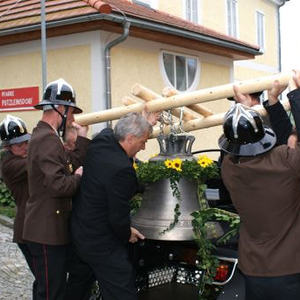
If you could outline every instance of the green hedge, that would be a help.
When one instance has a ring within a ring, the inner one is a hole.
[[[14,218],[16,214],[16,210],[15,207],[16,207],[14,199],[11,194],[11,192],[10,192],[5,184],[1,178],[0,180],[0,214],[3,215],[4,215],[10,218]]]
[[[0,215],[4,215],[10,218],[15,218],[16,214],[16,209],[11,207],[4,207],[0,205]]]
[[[4,207],[9,207],[14,208],[16,206],[15,203],[14,199],[11,194],[11,192],[10,192],[5,184],[1,178],[0,181],[0,205]]]

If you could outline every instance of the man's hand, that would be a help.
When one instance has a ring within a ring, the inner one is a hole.
[[[287,144],[289,148],[295,149],[298,142],[297,132],[296,134],[296,132],[292,132],[287,141]]]
[[[142,112],[142,114],[153,127],[156,124],[159,119],[161,115],[161,114],[160,110],[159,112],[148,112],[146,107]]]
[[[145,239],[145,236],[141,234],[138,230],[133,227],[131,227],[131,235],[129,241],[131,243],[135,243],[139,240],[137,239],[143,239],[141,240]]]
[[[289,83],[289,87],[290,91],[297,89],[300,87],[300,70],[293,70],[294,74],[290,80]]]
[[[277,103],[279,100],[278,98],[281,93],[287,88],[287,85],[279,84],[281,83],[277,80],[276,79],[273,83],[272,88],[268,90],[268,95],[269,105],[273,105]]]
[[[83,168],[81,165],[80,167],[76,169],[74,173],[76,175],[80,175],[81,177],[83,172]]]
[[[89,128],[88,126],[82,126],[75,122],[73,122],[72,125],[77,131],[78,136],[85,137],[87,137],[87,133]]]
[[[251,107],[252,105],[252,100],[250,95],[249,94],[245,94],[241,93],[241,92],[238,86],[233,85],[234,97],[237,103],[240,103],[246,106]]]

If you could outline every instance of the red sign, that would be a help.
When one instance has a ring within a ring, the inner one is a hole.
[[[38,104],[39,100],[39,88],[37,87],[27,87],[23,88],[19,88],[7,89],[0,90],[0,112],[5,111],[33,110],[34,105]]]

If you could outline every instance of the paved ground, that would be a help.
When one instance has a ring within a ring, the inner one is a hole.
[[[17,300],[22,299],[31,300],[31,289],[33,278],[28,268],[25,260],[21,252],[16,244],[12,243],[12,229],[4,226],[0,222],[0,300]]]

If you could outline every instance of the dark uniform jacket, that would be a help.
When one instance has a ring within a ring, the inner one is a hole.
[[[69,225],[69,220],[71,209],[71,200],[79,185],[80,176],[71,174],[73,170],[71,162],[68,160],[68,156],[60,139],[53,128],[41,120],[33,131],[28,150],[28,171],[29,197],[28,201],[26,205],[23,238],[26,240],[43,244],[54,245],[63,245],[70,242]],[[76,143],[77,149],[74,153],[75,164],[82,160],[89,140],[79,136]]]
[[[2,162],[2,174],[4,182],[8,188],[11,192],[16,202],[17,207],[17,211],[16,216],[14,222],[14,230],[13,241],[18,243],[22,243],[24,242],[22,238],[23,232],[23,228],[25,212],[25,206],[29,196],[28,192],[27,171],[27,159],[19,156],[14,155],[8,150],[4,155]]]
[[[239,266],[244,273],[251,276],[262,276],[269,277],[300,273],[300,157],[300,146],[290,150],[287,145],[282,145],[256,157],[247,157],[233,158],[229,155],[225,156],[222,165],[222,177],[241,219],[239,246]],[[300,118],[300,94],[299,90],[288,94],[295,120]]]
[[[122,247],[128,242],[131,233],[130,228],[130,208],[129,201],[135,193],[137,188],[137,180],[135,171],[132,165],[132,161],[114,137],[113,133],[111,129],[105,129],[93,139],[89,145],[82,178],[79,191],[74,200],[74,207],[72,215],[72,235],[75,245],[83,252],[91,254],[94,253],[100,254],[109,251],[115,247]]]
[[[263,104],[265,108],[268,113],[268,115],[270,123],[270,127],[272,128],[276,135],[277,140],[276,145],[279,145],[286,144],[289,137],[292,131],[292,125],[291,123],[288,115],[281,103],[280,101],[272,105],[269,105],[269,101],[268,100],[263,103]]]
[[[300,272],[300,176],[300,148],[292,149],[285,145],[277,147],[266,153],[255,157],[240,157],[239,162],[235,162],[230,155],[225,155],[222,165],[222,177],[225,185],[230,193],[232,201],[240,216],[241,222],[239,244],[239,267],[246,274],[252,276],[281,276]]]

